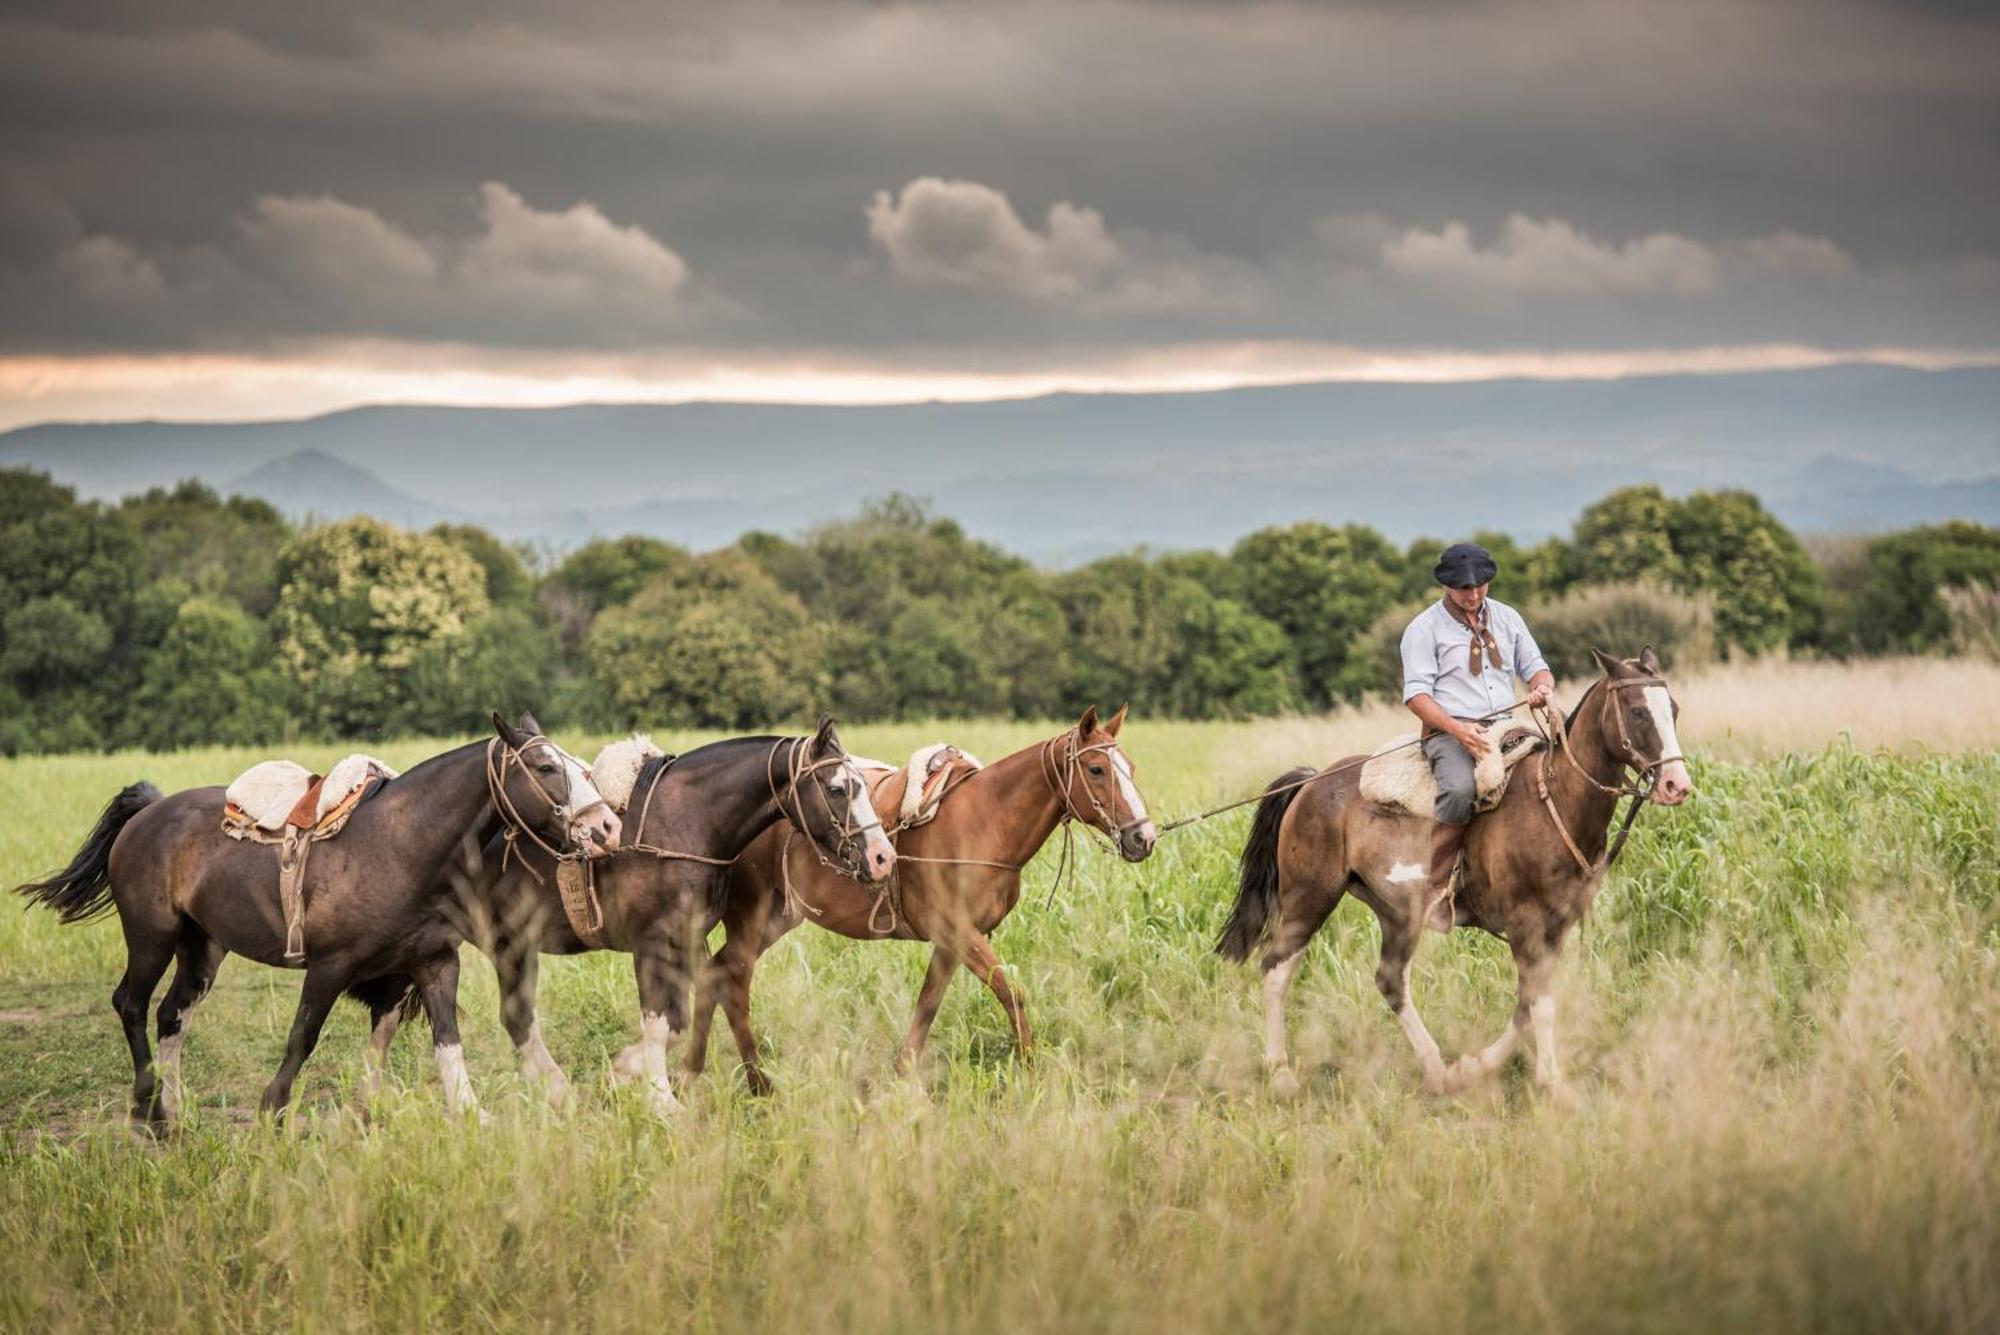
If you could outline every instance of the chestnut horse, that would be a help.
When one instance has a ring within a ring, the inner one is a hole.
[[[896,857],[870,805],[862,775],[841,747],[834,723],[826,718],[812,737],[744,737],[712,743],[677,757],[662,757],[640,775],[625,813],[626,849],[599,864],[595,885],[603,921],[594,943],[583,940],[565,913],[551,858],[533,849],[512,862],[493,856],[469,893],[488,930],[472,934],[493,959],[502,997],[502,1017],[521,1059],[523,1076],[542,1085],[551,1104],[566,1101],[569,1082],[542,1042],[535,1005],[539,953],[574,954],[604,947],[633,953],[639,996],[642,1037],[614,1058],[614,1079],[645,1078],[653,1112],[664,1117],[678,1106],[665,1068],[667,1048],[687,1025],[688,986],[695,958],[708,958],[700,936],[713,914],[723,872],[751,841],[773,826],[798,834],[832,879],[880,880],[890,875]]]
[[[356,809],[340,835],[318,845],[306,866],[305,979],[282,1065],[262,1097],[264,1110],[281,1111],[335,1001],[345,992],[370,1007],[376,1031],[393,1030],[414,987],[431,1021],[439,1074],[454,1110],[477,1110],[456,1028],[456,991],[463,920],[451,888],[471,871],[483,841],[500,829],[595,856],[617,847],[621,828],[580,762],[543,737],[531,714],[512,727],[495,714],[496,736],[432,757],[388,783]],[[229,953],[287,968],[286,926],[278,895],[278,851],[271,845],[229,839],[221,829],[225,789],[202,786],[166,797],[142,781],[114,796],[69,867],[17,891],[76,923],[115,907],[125,936],[129,964],[112,997],[135,1066],[132,1119],[162,1129],[176,1110],[179,1055],[189,1017]],[[158,1010],[159,1064],[153,1063],[144,1024],[151,995],[170,961],[176,976]]]
[[[1430,819],[1380,807],[1359,796],[1359,756],[1338,762],[1320,781],[1304,768],[1279,777],[1260,803],[1242,859],[1238,899],[1216,948],[1224,957],[1241,962],[1262,941],[1266,1064],[1281,1095],[1298,1091],[1285,1045],[1284,1001],[1305,947],[1346,892],[1374,910],[1383,933],[1377,986],[1417,1053],[1427,1090],[1435,1094],[1501,1068],[1532,1023],[1537,1084],[1547,1088],[1560,1083],[1551,977],[1568,930],[1588,912],[1605,868],[1608,831],[1620,794],[1676,807],[1693,791],[1674,727],[1678,709],[1650,647],[1634,660],[1616,660],[1593,649],[1603,675],[1586,691],[1564,727],[1554,727],[1556,745],[1516,767],[1500,805],[1471,824],[1456,902],[1457,923],[1476,926],[1507,941],[1517,969],[1518,1001],[1507,1027],[1491,1044],[1448,1068],[1408,994],[1407,970],[1424,930]],[[1651,777],[1648,786],[1625,786],[1627,770]]]
[[[1143,861],[1158,838],[1136,783],[1134,766],[1116,744],[1126,708],[1101,724],[1093,705],[1072,728],[973,772],[949,789],[933,821],[898,833],[898,863],[888,914],[879,913],[880,896],[796,855],[784,830],[772,830],[752,844],[731,869],[722,914],[727,936],[698,992],[687,1058],[689,1072],[701,1072],[714,1010],[719,1000],[728,1017],[752,1090],[769,1092],[750,1022],[751,979],[761,954],[803,920],[856,940],[924,940],[935,947],[896,1066],[906,1072],[919,1057],[947,986],[961,962],[992,990],[1007,1017],[1021,1055],[1032,1053],[1032,1036],[1023,1005],[988,939],[1019,900],[1022,869],[1059,826],[1075,819],[1111,837],[1127,862]]]

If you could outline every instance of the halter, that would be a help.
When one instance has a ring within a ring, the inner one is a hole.
[[[1658,771],[1666,764],[1685,759],[1680,753],[1664,754],[1648,762],[1639,756],[1631,741],[1624,710],[1618,705],[1618,692],[1657,686],[1672,693],[1665,679],[1655,674],[1631,678],[1602,678],[1591,687],[1607,686],[1599,707],[1600,738],[1609,737],[1602,718],[1608,711],[1618,723],[1618,783],[1606,786],[1584,769],[1576,758],[1560,711],[1546,704],[1542,709],[1557,749],[1581,778],[1597,791],[1630,799],[1618,833],[1598,864],[1587,860],[1569,831],[1548,790],[1545,753],[1537,758],[1536,778],[1538,794],[1570,855],[1587,877],[1606,871],[1622,850],[1642,806],[1649,801]],[[1637,774],[1637,784],[1627,778],[1628,772]]]
[[[866,825],[852,823],[836,814],[823,784],[815,779],[820,770],[849,765],[851,759],[842,751],[814,760],[806,760],[810,739],[782,739],[767,756],[767,779],[772,799],[797,832],[805,835],[821,866],[857,883],[864,879]],[[830,827],[838,837],[836,856],[830,858],[812,833],[801,792],[801,781],[810,777],[816,780],[808,786],[816,797]],[[777,755],[786,740],[796,742],[789,759],[785,790],[781,791],[777,776]],[[861,800],[869,800],[864,786]],[[851,856],[847,850],[851,847],[856,850]]]
[[[603,798],[572,813],[565,802],[559,802],[525,761],[525,754],[537,745],[546,746],[560,755],[568,756],[539,732],[516,746],[497,736],[487,741],[485,766],[490,796],[504,826],[501,871],[505,872],[509,859],[519,857],[516,841],[522,833],[559,864],[587,859],[588,855],[580,848],[570,851],[559,850],[542,837],[523,817],[507,791],[506,782],[509,770],[518,768],[548,804],[550,816],[574,818],[598,806],[609,806]],[[540,880],[532,865],[523,860],[523,864]]]
[[[1081,785],[1092,806],[1091,816],[1079,811],[1070,792],[1086,755],[1092,753],[1108,754],[1119,751],[1115,740],[1084,746],[1079,728],[1074,728],[1043,743],[1039,759],[1042,773],[1059,802],[1063,825],[1074,820],[1098,829],[1111,839],[1121,839],[1126,832],[1146,823],[1142,817],[1119,823],[1114,808],[1106,808],[1087,781]],[[1067,744],[1060,759],[1056,758],[1056,747]]]

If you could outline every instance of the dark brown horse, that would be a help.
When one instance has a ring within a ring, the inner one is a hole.
[[[1134,779],[1134,768],[1116,744],[1125,708],[1101,725],[1093,705],[1075,727],[970,774],[950,790],[933,821],[898,834],[898,868],[890,896],[893,912],[881,913],[881,897],[802,858],[781,829],[758,838],[733,867],[721,916],[728,935],[699,992],[687,1061],[690,1072],[702,1071],[713,1013],[718,1001],[724,1006],[753,1091],[768,1091],[750,1021],[750,982],[760,955],[802,920],[857,940],[925,940],[935,947],[897,1067],[907,1071],[920,1054],[946,988],[961,962],[991,989],[1005,1011],[1023,1057],[1033,1049],[1026,1011],[987,938],[1019,901],[1022,869],[1061,824],[1076,819],[1110,836],[1128,862],[1149,856],[1158,838]],[[875,786],[877,812],[897,810],[893,772]]]
[[[377,1032],[392,1029],[414,986],[431,1021],[439,1074],[453,1109],[477,1109],[455,1028],[455,998],[463,917],[450,890],[453,880],[470,873],[484,841],[503,828],[594,855],[617,847],[621,827],[577,761],[545,738],[530,714],[516,728],[494,715],[497,736],[435,756],[394,779],[356,809],[339,836],[317,845],[306,867],[305,980],[282,1064],[262,1097],[265,1110],[281,1111],[336,999],[345,993],[369,1005]],[[179,1055],[189,1015],[229,953],[285,968],[286,929],[277,889],[278,855],[274,846],[230,839],[221,830],[225,790],[206,786],[164,796],[142,781],[114,796],[70,866],[18,892],[59,912],[64,922],[83,921],[116,906],[128,950],[128,966],[111,999],[130,1047],[135,1075],[133,1121],[162,1127],[176,1111]],[[153,1061],[145,1032],[148,1003],[169,962],[177,962],[175,977],[158,1011],[159,1063]]]
[[[492,858],[471,892],[491,926],[477,938],[491,950],[503,998],[502,1015],[528,1078],[542,1082],[552,1103],[565,1100],[569,1083],[544,1046],[535,1010],[538,953],[573,954],[604,947],[633,953],[639,994],[641,1038],[613,1059],[614,1079],[645,1078],[654,1112],[665,1116],[678,1106],[665,1068],[667,1048],[687,1026],[687,994],[695,957],[707,959],[701,936],[727,867],[756,837],[775,825],[797,834],[833,879],[879,880],[891,874],[896,857],[869,802],[861,774],[844,752],[830,718],[810,737],[750,737],[725,740],[658,762],[640,776],[625,814],[628,847],[598,865],[595,884],[603,919],[597,945],[584,941],[566,915],[548,856],[531,850],[511,868]]]
[[[1525,1027],[1534,1026],[1535,1080],[1545,1088],[1560,1083],[1551,979],[1567,931],[1588,911],[1602,876],[1609,827],[1621,792],[1643,793],[1660,805],[1678,806],[1692,791],[1675,730],[1677,707],[1650,647],[1635,660],[1616,660],[1593,650],[1602,671],[1558,734],[1567,741],[1518,765],[1499,806],[1472,822],[1456,904],[1457,923],[1477,926],[1507,941],[1518,972],[1518,1003],[1506,1028],[1490,1045],[1448,1068],[1408,995],[1408,965],[1423,935],[1430,819],[1377,806],[1359,796],[1359,756],[1340,761],[1319,781],[1303,768],[1280,777],[1259,806],[1242,860],[1239,896],[1216,949],[1237,962],[1264,943],[1265,1059],[1280,1094],[1299,1088],[1286,1054],[1283,1005],[1304,948],[1343,896],[1350,891],[1375,911],[1383,935],[1376,985],[1418,1054],[1427,1090],[1439,1092],[1500,1068],[1512,1054]],[[1625,788],[1627,770],[1651,777],[1649,788]]]

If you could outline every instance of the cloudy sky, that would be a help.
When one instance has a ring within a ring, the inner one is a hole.
[[[261,417],[382,399],[504,403],[725,396],[832,401],[1027,393],[1055,386],[1189,386],[1339,376],[1422,378],[1804,364],[1859,355],[1934,365],[2000,361],[2000,19],[1991,5],[1847,0],[1380,0],[1376,3],[662,3],[658,0],[357,0],[308,7],[257,0],[10,0],[0,36],[0,426],[55,417]]]

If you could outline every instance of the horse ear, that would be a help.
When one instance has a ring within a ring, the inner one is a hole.
[[[1104,731],[1113,737],[1117,736],[1125,720],[1130,702],[1122,703],[1118,711],[1108,720],[1103,725]]]
[[[544,731],[531,710],[525,710],[521,713],[517,726],[522,732],[530,736],[541,735]]]
[[[1099,722],[1097,706],[1093,704],[1086,708],[1077,726],[1077,733],[1080,738],[1086,738],[1099,728]]]
[[[823,715],[820,719],[813,740],[813,755],[824,756],[838,753],[841,748],[837,733],[837,724],[832,715]]]
[[[1659,659],[1651,645],[1647,645],[1642,648],[1638,661],[1640,665],[1648,674],[1657,676],[1662,674],[1663,670]]]
[[[491,715],[492,722],[498,735],[511,746],[519,746],[524,737],[513,725],[509,724],[496,709]]]
[[[1606,677],[1615,677],[1619,675],[1622,664],[1616,659],[1593,646],[1591,652],[1593,657]]]

